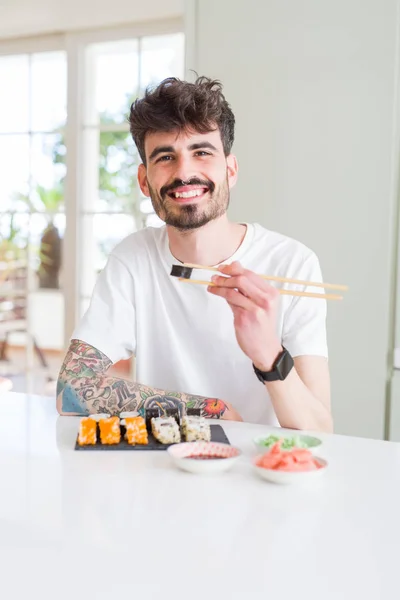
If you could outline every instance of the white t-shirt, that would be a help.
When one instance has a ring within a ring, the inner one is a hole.
[[[98,278],[89,308],[72,336],[97,348],[114,363],[135,354],[137,381],[151,387],[222,399],[231,403],[246,421],[274,425],[278,424],[266,387],[256,378],[250,359],[242,352],[236,340],[231,309],[224,299],[209,294],[204,286],[183,283],[170,275],[172,264],[180,264],[170,252],[166,227],[158,228],[150,227],[131,234],[116,247]],[[239,248],[227,262],[239,260],[243,266],[257,273],[282,276],[318,282],[322,281],[319,263],[315,254],[301,243],[255,224],[248,224],[244,240]],[[326,328],[326,300],[281,295],[277,327],[282,343],[294,357],[301,355],[317,355],[327,357]],[[210,279],[211,272],[195,270],[192,277],[198,279]],[[288,289],[306,289],[302,286],[282,284]],[[324,292],[321,288],[308,287],[308,291]]]

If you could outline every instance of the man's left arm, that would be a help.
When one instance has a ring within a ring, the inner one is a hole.
[[[282,340],[278,339],[276,330],[279,296],[279,291],[256,274],[243,268],[240,263],[236,262],[229,265],[221,267],[220,271],[228,277],[215,275],[212,280],[216,287],[209,287],[208,292],[225,298],[233,312],[236,337],[240,347],[258,369],[266,372],[271,371],[277,358],[282,351]],[[286,428],[332,432],[333,427],[330,406],[330,382],[328,364],[326,357],[299,353],[294,359],[294,367],[285,380],[265,383],[280,425]],[[323,302],[316,298],[313,302]]]
[[[265,384],[269,393],[276,414],[281,426],[294,429],[333,432],[333,424],[330,403],[330,378],[327,358],[319,356],[300,356],[294,358],[294,367],[284,381],[269,382]]]

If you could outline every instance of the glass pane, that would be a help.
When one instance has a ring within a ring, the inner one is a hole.
[[[0,80],[2,83],[0,97],[0,133],[19,132],[29,132],[29,59],[27,55],[18,55],[16,56],[6,56],[0,57]]]
[[[90,45],[87,49],[86,60],[86,100],[84,125],[96,125],[100,122],[105,124],[126,122],[128,112],[131,103],[136,96],[138,87],[138,40],[120,40],[116,41]]]
[[[48,135],[36,134],[32,136],[31,149],[31,199],[33,208],[36,210],[53,213],[59,212],[64,206],[64,187],[63,185],[66,172],[66,150],[62,134],[50,134]]]
[[[133,210],[137,200],[138,187],[137,180],[137,169],[140,162],[136,148],[130,135],[122,132],[102,132],[100,136],[99,159],[99,210],[128,211]]]
[[[32,238],[41,237],[42,227],[47,225],[43,215],[15,214],[14,219],[21,233],[19,240],[15,237],[12,244],[0,244],[0,267],[4,281],[0,288],[0,323],[4,344],[2,350],[3,365],[6,369],[1,373],[12,382],[14,391],[29,392],[54,396],[56,380],[64,347],[64,305],[62,293],[59,289],[42,286],[42,279],[36,277],[34,260],[28,260],[32,255],[33,243],[28,254],[22,247],[31,233]],[[10,227],[1,227],[6,225],[6,216],[2,215],[0,222],[0,228],[10,230]],[[33,372],[29,375],[26,370],[27,363],[32,366]],[[48,246],[48,256],[55,256]],[[58,351],[57,357],[54,356],[54,350]],[[9,333],[5,338],[5,331]]]
[[[29,235],[29,215],[20,213],[0,214],[0,277],[2,281],[0,288],[0,337],[2,344],[0,367],[0,375],[8,379],[14,391],[23,391],[18,385],[25,385],[25,392],[28,388],[25,375],[26,359],[26,344],[27,338],[26,333],[28,273],[27,268],[27,246]]]
[[[65,125],[66,119],[67,85],[67,65],[65,52],[42,52],[44,53],[33,54],[31,58],[31,107],[32,131],[37,131],[50,132]]]
[[[53,215],[49,214],[36,214],[31,215],[30,228],[30,244],[31,262],[36,274],[35,283],[35,287],[42,289],[59,289],[62,285],[62,242],[65,231],[65,215],[61,213]]]
[[[98,212],[106,211],[135,213],[138,209],[138,196],[137,169],[139,162],[138,153],[130,135],[124,132],[104,132],[100,134],[95,130],[86,130],[84,136],[84,162],[85,166],[84,179],[84,210]]]
[[[99,214],[97,215],[87,215],[83,217],[81,235],[82,252],[80,261],[81,267],[81,279],[80,292],[83,297],[90,297],[98,274],[105,266],[108,256],[116,245],[124,238],[135,230],[135,222],[133,216],[125,215],[109,215]]]
[[[26,254],[25,250],[28,242],[29,234],[29,214],[25,213],[14,213],[0,213],[0,262],[7,260],[8,256],[14,259],[25,258]]]
[[[142,90],[148,86],[156,84],[165,78],[174,76],[182,79],[184,72],[184,33],[176,33],[178,34],[146,37],[142,38],[141,43],[141,52],[140,89]]]
[[[29,210],[27,199],[29,189],[28,185],[29,181],[29,135],[0,135],[0,163],[1,167],[0,186],[0,211],[25,211]],[[0,105],[1,103],[1,93],[0,95]]]

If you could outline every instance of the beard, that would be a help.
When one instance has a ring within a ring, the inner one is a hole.
[[[187,182],[180,180],[175,180],[169,185],[162,187],[159,193],[148,184],[152,204],[154,210],[158,217],[168,225],[176,228],[181,231],[188,231],[202,227],[211,221],[216,219],[223,215],[228,209],[230,198],[230,193],[228,181],[228,176],[223,183],[217,186],[211,181],[194,178]],[[168,194],[182,185],[203,185],[207,188],[209,197],[205,206],[200,206],[196,203],[176,203]]]

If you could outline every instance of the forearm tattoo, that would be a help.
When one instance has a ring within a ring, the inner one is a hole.
[[[97,349],[79,340],[72,340],[60,372],[57,385],[57,397],[61,399],[62,413],[89,414],[103,412],[118,414],[122,411],[137,411],[143,415],[146,408],[159,407],[163,413],[168,408],[178,408],[181,414],[185,406],[189,408],[199,408],[203,416],[210,418],[222,418],[228,408],[227,404],[222,400],[192,395],[181,392],[159,390],[136,382],[132,382],[121,378],[107,376],[107,371],[113,362]]]

